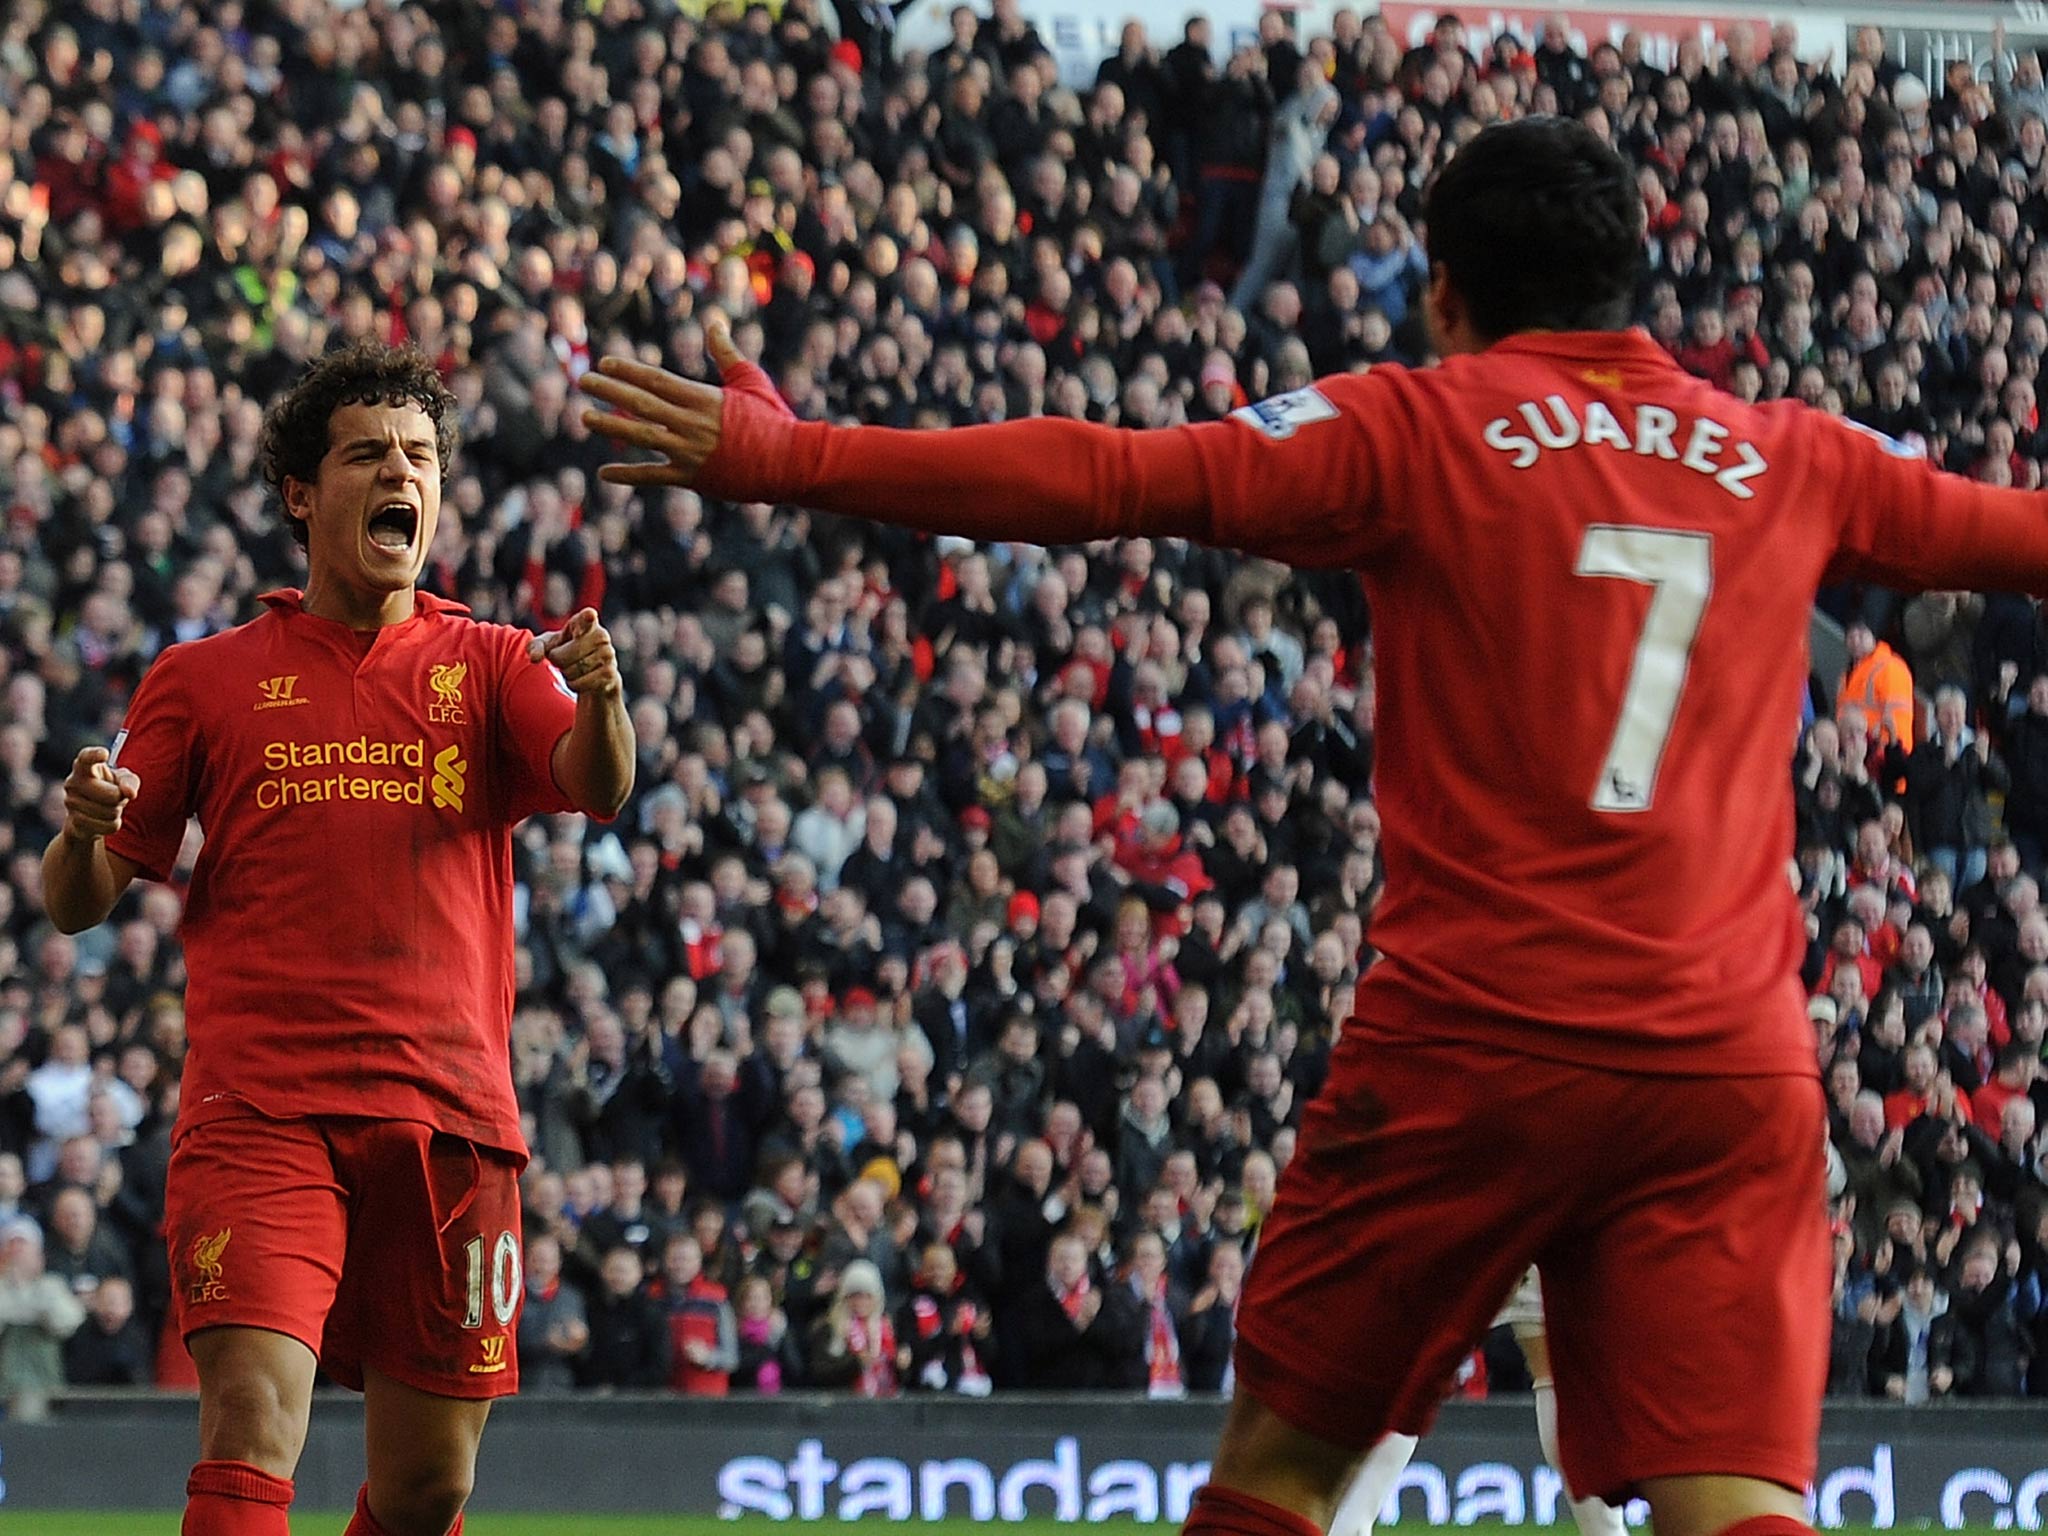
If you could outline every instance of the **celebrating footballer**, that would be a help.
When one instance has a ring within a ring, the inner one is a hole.
[[[317,1369],[365,1395],[367,1472],[348,1536],[441,1536],[459,1530],[489,1403],[516,1390],[522,1252],[517,1178],[525,1157],[508,1061],[513,972],[511,827],[536,812],[617,813],[633,787],[634,761],[617,660],[597,613],[586,609],[546,636],[474,621],[462,606],[418,590],[456,445],[456,404],[424,355],[367,344],[325,357],[267,413],[264,466],[309,557],[306,590],[268,593],[261,616],[227,633],[166,649],[141,683],[114,744],[80,752],[65,786],[66,821],[44,857],[46,907],[59,928],[75,932],[106,920],[133,879],[168,880],[193,817],[204,833],[182,920],[189,975],[189,1061],[169,1172],[166,1221],[176,1318],[200,1373],[200,1459],[189,1477],[185,1536],[283,1536]]]

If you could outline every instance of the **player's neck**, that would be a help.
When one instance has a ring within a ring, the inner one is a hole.
[[[310,575],[301,607],[302,612],[339,623],[359,632],[369,632],[403,623],[414,616],[416,593],[411,586],[390,592],[360,590],[315,571]]]

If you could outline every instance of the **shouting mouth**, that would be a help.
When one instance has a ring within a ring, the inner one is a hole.
[[[392,499],[377,506],[372,512],[366,531],[369,542],[377,549],[393,553],[410,552],[418,533],[420,517],[419,509],[406,499]]]

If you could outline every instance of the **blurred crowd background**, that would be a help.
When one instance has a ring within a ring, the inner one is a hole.
[[[1650,236],[1638,318],[1686,367],[1745,399],[1797,396],[1994,484],[2038,485],[2047,451],[2036,383],[2048,331],[2048,87],[2030,50],[1921,81],[1866,27],[1843,60],[1800,60],[1787,33],[1740,26],[1655,68],[1633,38],[1584,51],[1564,26],[1487,39],[1448,16],[1416,47],[1354,10],[1307,36],[1276,10],[1233,49],[1202,18],[1163,38],[1132,24],[1086,90],[1069,88],[1015,0],[955,10],[944,47],[902,48],[888,0],[679,7],[668,0],[333,5],[326,0],[19,0],[0,16],[0,1101],[0,1393],[23,1415],[69,1384],[189,1383],[166,1312],[161,1194],[185,1041],[177,886],[137,887],[103,928],[68,939],[41,916],[38,867],[74,751],[112,738],[132,687],[162,647],[227,628],[304,570],[256,464],[263,405],[322,350],[368,337],[424,348],[461,401],[463,442],[425,582],[485,618],[544,629],[594,604],[618,641],[640,753],[637,793],[614,825],[548,818],[519,831],[519,994],[510,1062],[528,1125],[523,1373],[527,1388],[984,1393],[993,1388],[1224,1391],[1242,1269],[1370,947],[1379,868],[1371,624],[1355,582],[1142,539],[1085,548],[975,547],[807,513],[602,486],[572,386],[594,357],[621,350],[705,378],[704,316],[719,309],[801,415],[926,428],[1047,413],[1142,429],[1211,419],[1330,371],[1425,361],[1423,192],[1433,170],[1484,124],[1532,112],[1580,115],[1638,165]],[[2048,1392],[2040,1074],[2048,999],[2048,655],[2030,602],[1838,588],[1817,595],[1851,662],[1785,730],[1811,944],[1812,1027],[1832,1109],[1838,1253],[1835,1391],[1908,1400]],[[1511,1345],[1472,1360],[1463,1391],[1526,1385]]]

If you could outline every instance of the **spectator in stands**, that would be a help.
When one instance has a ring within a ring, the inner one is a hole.
[[[1925,1185],[1916,1163],[1904,1155],[1904,1127],[1887,1127],[1885,1102],[1877,1093],[1867,1090],[1858,1093],[1850,1108],[1846,1130],[1833,1141],[1846,1169],[1846,1193],[1855,1199],[1857,1237],[1862,1251],[1873,1251],[1881,1239],[1886,1213],[1901,1199],[1917,1204]]]
[[[912,1364],[912,1352],[907,1344],[900,1344],[886,1306],[882,1275],[871,1262],[856,1259],[841,1272],[835,1298],[811,1330],[807,1352],[809,1383],[815,1387],[848,1391],[866,1399],[897,1396],[901,1376]]]
[[[76,1187],[60,1190],[51,1205],[44,1257],[48,1272],[66,1282],[81,1299],[94,1293],[106,1278],[133,1279],[133,1265],[124,1243],[103,1224],[91,1193]]]
[[[2025,713],[2011,723],[2006,737],[2005,750],[2012,782],[2005,806],[2006,825],[2026,871],[2039,880],[2048,856],[2048,673],[2034,678],[2027,689]]]
[[[1143,1383],[1144,1321],[1129,1286],[1107,1285],[1092,1271],[1089,1245],[1075,1233],[1064,1233],[1051,1242],[1042,1282],[1027,1288],[1018,1307],[1017,1345],[1022,1352],[1021,1383],[1036,1389],[1139,1389]]]
[[[85,1301],[86,1319],[64,1344],[64,1379],[71,1387],[146,1386],[154,1381],[153,1351],[149,1337],[136,1318],[133,1288],[129,1281],[116,1275],[103,1278]]]
[[[87,1311],[64,1279],[45,1271],[42,1236],[32,1223],[17,1218],[0,1232],[0,1393],[11,1421],[34,1422],[46,1415],[50,1395],[65,1386],[63,1345],[83,1324]]]
[[[525,1298],[519,1325],[521,1388],[524,1392],[562,1391],[576,1384],[576,1367],[591,1341],[581,1292],[562,1275],[562,1251],[556,1238],[548,1233],[529,1234],[524,1250]]]
[[[1988,796],[2006,792],[2011,781],[2004,762],[1992,749],[1990,737],[1966,725],[1967,699],[1961,687],[1945,686],[1936,694],[1933,733],[1910,752],[1898,754],[1894,775],[1902,774],[1906,783],[1905,802],[1915,847],[1955,883],[1966,888],[1983,878],[1994,827]]]
[[[667,1385],[671,1369],[671,1335],[666,1315],[644,1287],[645,1272],[638,1252],[622,1244],[603,1255],[598,1287],[587,1303],[589,1340],[573,1366],[578,1386],[610,1388],[649,1388]]]
[[[737,1363],[732,1376],[732,1390],[776,1394],[802,1381],[804,1365],[801,1349],[782,1308],[776,1302],[773,1285],[765,1275],[751,1274],[742,1280],[737,1293],[736,1310]]]
[[[1146,1395],[1156,1398],[1182,1397],[1188,1391],[1180,1341],[1190,1306],[1188,1295],[1173,1281],[1167,1267],[1167,1246],[1160,1232],[1140,1229],[1129,1241],[1123,1281],[1130,1289],[1138,1305],[1144,1334],[1143,1359]]]
[[[1910,669],[1888,644],[1878,639],[1870,623],[1859,618],[1848,626],[1845,635],[1851,666],[1840,687],[1841,710],[1861,720],[1871,739],[1881,748],[1894,747],[1910,752],[1914,741],[1913,720],[1914,707],[1913,678]]]
[[[1233,1242],[1221,1242],[1211,1249],[1204,1284],[1191,1299],[1182,1327],[1182,1371],[1188,1390],[1198,1392],[1228,1391],[1230,1381],[1230,1362],[1234,1339],[1234,1318],[1244,1270],[1244,1251]]]
[[[670,1335],[671,1357],[670,1389],[687,1395],[724,1396],[730,1389],[731,1374],[738,1364],[737,1326],[726,1288],[704,1275],[704,1253],[693,1236],[679,1232],[668,1239],[664,1249],[661,1274],[652,1291],[665,1307]]]
[[[1948,1316],[1949,1298],[1939,1290],[1933,1267],[1924,1264],[1908,1269],[1900,1293],[1879,1311],[1871,1352],[1873,1379],[1886,1397],[1915,1406],[1947,1395],[1954,1386],[1953,1352],[1954,1324]]]
[[[81,1025],[67,1025],[56,1030],[50,1042],[48,1059],[28,1074],[24,1087],[33,1107],[35,1129],[39,1136],[31,1161],[31,1178],[36,1177],[37,1164],[46,1172],[54,1165],[57,1144],[86,1134],[90,1128],[89,1105],[93,1082],[90,1036]],[[68,971],[70,962],[46,958],[45,970]],[[53,934],[49,943],[70,946],[71,940]]]
[[[993,1385],[982,1360],[992,1347],[992,1321],[983,1298],[970,1288],[951,1244],[939,1240],[924,1247],[908,1299],[895,1315],[895,1333],[910,1353],[902,1377],[907,1390],[949,1392],[970,1396],[986,1396]]]

